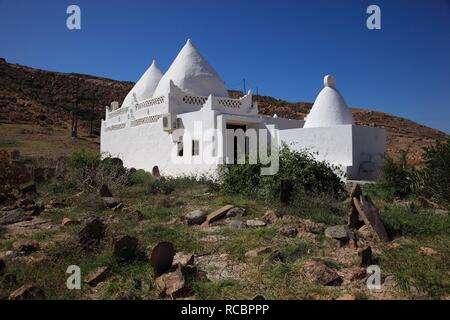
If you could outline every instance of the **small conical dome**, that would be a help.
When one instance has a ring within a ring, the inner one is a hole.
[[[311,110],[306,118],[304,128],[321,127],[326,127],[338,125],[343,125],[354,124],[353,117],[351,112],[342,96],[336,88],[336,79],[332,76],[328,75],[324,77],[324,86],[325,86],[319,94]]]
[[[223,82],[220,77],[210,64],[206,61],[193,45],[190,39],[189,39],[159,83],[155,91],[154,96],[166,95],[169,91],[171,79],[174,84],[187,93],[196,96],[208,96],[211,94],[221,97],[228,97],[228,92]]]
[[[155,60],[153,60],[152,64],[147,70],[141,77],[126,97],[122,105],[125,106],[132,104],[134,100],[133,94],[135,94],[137,99],[139,102],[152,97],[155,90],[157,86],[163,75],[161,71],[157,65]]]

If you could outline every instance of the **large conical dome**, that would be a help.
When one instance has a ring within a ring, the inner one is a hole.
[[[159,83],[155,91],[154,96],[159,96],[167,94],[169,92],[170,82],[172,79],[173,83],[186,93],[197,96],[207,96],[211,94],[221,97],[228,97],[228,93],[223,82],[220,77],[210,64],[206,61],[193,45],[190,39],[189,39]]]
[[[134,93],[139,102],[152,97],[155,90],[157,86],[163,75],[161,71],[157,65],[155,60],[153,60],[152,64],[147,70],[141,77],[126,97],[122,105],[125,106],[132,104],[134,100],[133,95]]]
[[[328,75],[324,77],[324,86],[325,86],[319,94],[310,112],[306,118],[304,128],[321,127],[326,127],[338,125],[343,125],[354,124],[353,117],[351,112],[342,96],[336,88],[336,81],[334,77]]]

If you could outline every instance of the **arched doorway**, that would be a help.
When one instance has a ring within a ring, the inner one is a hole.
[[[159,168],[158,166],[154,166],[152,170],[152,175],[157,178],[160,178],[160,173]]]

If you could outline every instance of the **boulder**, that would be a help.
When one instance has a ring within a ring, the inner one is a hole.
[[[439,253],[437,251],[433,249],[428,247],[423,246],[419,248],[419,252],[425,255],[429,256],[433,256]]]
[[[236,220],[231,220],[227,222],[227,226],[231,228],[239,229],[243,229],[247,228],[247,223],[239,219],[234,219]]]
[[[266,211],[262,218],[262,220],[268,224],[272,224],[276,222],[280,217],[280,215],[274,211],[273,210],[269,210],[267,211]]]
[[[246,210],[244,208],[238,207],[234,207],[227,212],[226,217],[229,218],[238,217],[242,217],[246,215]]]
[[[112,209],[118,206],[121,203],[118,200],[112,197],[103,197],[101,198],[105,207]]]
[[[265,227],[266,225],[267,224],[263,221],[256,219],[249,219],[251,220],[247,220],[246,223],[248,227]]]
[[[73,220],[69,218],[65,217],[66,218],[63,218],[61,225],[64,226],[69,226],[78,225],[81,223],[77,220]]]
[[[106,227],[102,220],[96,217],[92,217],[94,218],[89,218],[86,222],[84,226],[80,231],[78,235],[79,235],[79,241],[82,246],[86,249],[93,245],[96,245],[105,237]]]
[[[366,267],[372,264],[373,260],[372,255],[372,250],[370,246],[367,246],[367,247],[359,249],[358,252],[358,263],[360,267]]]
[[[18,208],[18,209],[7,211],[1,214],[0,219],[0,225],[8,225],[16,223],[25,221],[29,221],[33,219],[33,217],[28,215],[27,214],[23,209]]]
[[[285,237],[296,237],[298,233],[298,231],[296,227],[292,226],[282,226],[279,231],[280,235],[281,235]]]
[[[364,222],[369,228],[380,240],[384,242],[388,242],[389,238],[383,223],[380,217],[378,210],[368,196],[361,196],[359,200],[356,196],[352,199],[358,212],[361,217],[363,218]]]
[[[342,278],[338,275],[336,271],[327,266],[324,262],[316,260],[310,260],[305,263],[302,269],[302,271],[306,278],[313,283],[318,285],[329,286],[340,286],[342,282]]]
[[[177,268],[178,266],[185,267],[189,265],[192,266],[194,263],[194,255],[192,254],[187,254],[183,252],[177,252],[174,257],[172,265],[172,268]]]
[[[150,263],[153,269],[156,276],[158,276],[169,270],[172,266],[175,253],[173,245],[171,242],[160,242],[151,250],[150,257]]]
[[[113,195],[109,188],[106,184],[103,184],[99,190],[99,193],[100,197],[105,198],[109,198],[113,197]]]
[[[113,247],[113,255],[116,260],[120,262],[125,262],[130,261],[135,258],[137,249],[138,242],[137,238],[131,236],[125,235],[126,236],[121,236],[117,238],[114,242]]]
[[[318,234],[323,233],[325,229],[325,224],[321,223],[318,223],[308,219],[300,219],[298,228],[300,232]]]
[[[212,223],[213,222],[221,219],[225,217],[228,211],[232,209],[233,207],[233,205],[226,205],[216,210],[208,215],[206,221],[207,219],[208,223]]]
[[[99,283],[104,281],[108,278],[110,270],[109,267],[100,267],[95,270],[88,275],[84,280],[84,282],[90,286],[94,287],[95,286]]]
[[[183,216],[183,220],[184,220],[186,224],[191,225],[200,225],[207,219],[207,215],[204,211],[200,210],[195,210],[188,213],[187,213]]]
[[[329,227],[325,229],[325,236],[328,238],[334,239],[342,241],[348,241],[350,238],[350,232],[349,228],[345,225],[339,225],[335,226]]]
[[[261,255],[270,253],[272,251],[271,247],[261,247],[249,251],[245,253],[245,257],[248,258],[254,258]]]
[[[10,294],[9,299],[10,300],[43,300],[45,299],[45,295],[43,291],[35,285],[33,284],[28,284],[19,288]]]
[[[144,220],[144,216],[141,211],[137,210],[130,212],[127,214],[127,218],[130,220],[134,221],[139,222],[143,220]]]
[[[155,279],[155,286],[158,291],[165,296],[178,297],[184,296],[190,292],[189,288],[184,274],[181,267],[178,267],[175,271],[168,273],[162,275]]]
[[[32,194],[37,194],[37,192],[36,185],[33,183],[29,183],[31,184],[24,185],[21,189],[21,191],[23,195]]]
[[[20,252],[21,253],[27,255],[34,252],[39,250],[39,244],[37,241],[31,240],[19,240],[14,242],[12,246],[14,251]]]

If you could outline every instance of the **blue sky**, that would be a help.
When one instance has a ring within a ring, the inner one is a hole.
[[[129,0],[125,1],[49,0],[32,1],[16,0],[0,0],[0,56],[11,62],[54,71],[85,73],[121,80],[136,81],[156,57],[164,72],[188,38],[192,38],[194,44],[219,73],[230,89],[243,89],[242,79],[247,79],[248,86],[262,94],[292,101],[313,101],[322,87],[322,79],[325,74],[335,74],[338,86],[350,106],[369,108],[404,117],[450,133],[450,0],[397,0],[383,1],[347,0],[343,1],[323,0],[293,1],[237,0],[218,1],[197,0],[147,1]],[[66,7],[71,4],[80,5],[82,13],[82,30],[70,32],[66,27]],[[366,26],[366,9],[372,3],[381,7],[382,30],[368,30]]]

